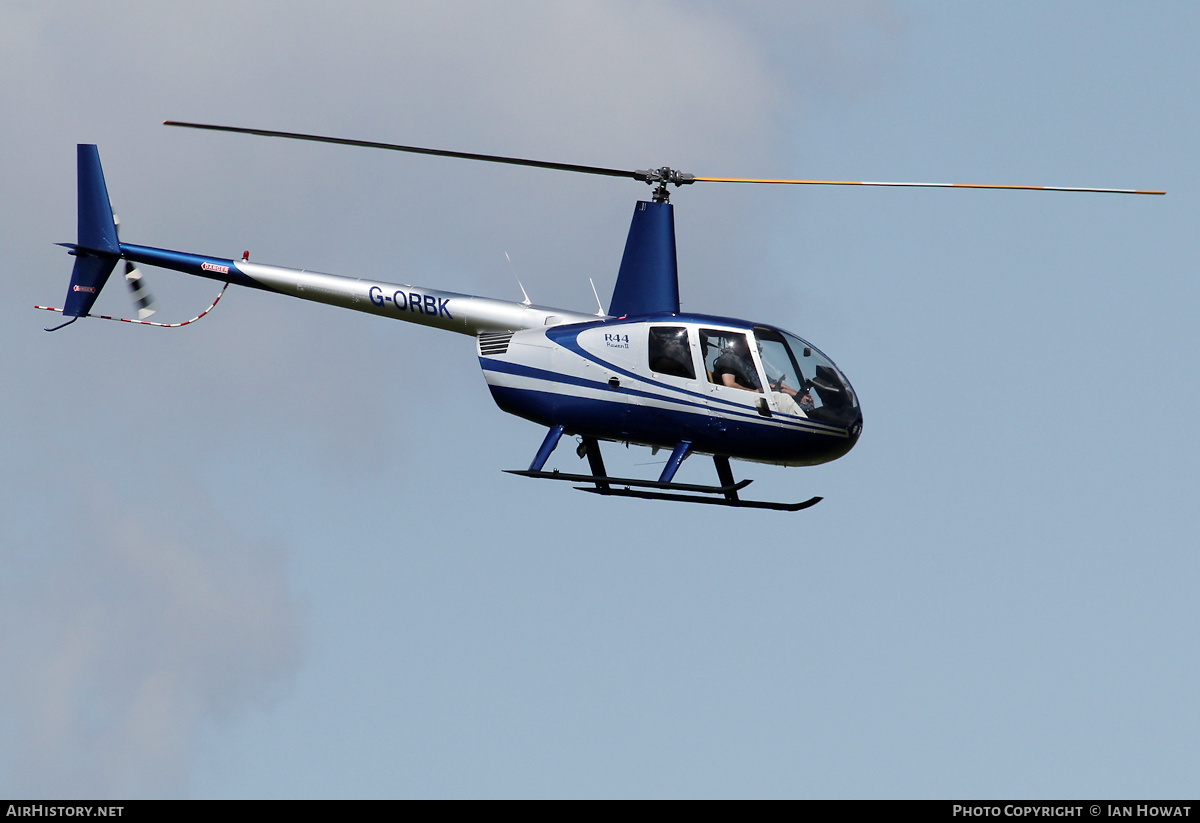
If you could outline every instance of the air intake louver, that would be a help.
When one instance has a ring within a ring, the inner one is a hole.
[[[512,332],[494,333],[485,333],[478,335],[478,348],[480,356],[493,356],[504,355],[507,351],[508,346],[513,334]]]

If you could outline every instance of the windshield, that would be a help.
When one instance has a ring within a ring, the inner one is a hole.
[[[806,341],[789,333],[763,327],[755,327],[762,362],[772,391],[792,396],[808,417],[843,426],[851,425],[858,415],[858,401],[848,381],[830,359]]]

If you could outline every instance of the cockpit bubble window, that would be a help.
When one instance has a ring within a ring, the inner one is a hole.
[[[648,344],[648,361],[650,369],[657,373],[695,380],[695,372],[687,329],[683,327],[651,327],[649,331]]]
[[[858,401],[848,381],[832,361],[809,343],[789,333],[763,327],[755,327],[755,333],[760,345],[760,351],[773,391],[796,392],[797,401],[808,417],[839,425],[851,425],[858,413]],[[782,388],[775,389],[778,380]]]
[[[760,330],[756,330],[760,356],[765,370],[770,389],[775,392],[789,392],[798,391],[804,388],[803,380],[799,376],[784,340],[763,335]]]
[[[745,333],[724,330],[702,329],[700,333],[706,368],[710,382],[718,385],[758,392],[762,392],[761,380],[749,352],[747,337]]]

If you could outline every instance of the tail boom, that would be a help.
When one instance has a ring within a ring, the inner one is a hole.
[[[594,321],[594,316],[551,308],[412,286],[259,264],[252,262],[124,243],[119,240],[96,145],[80,144],[77,149],[78,177],[78,243],[65,245],[76,258],[63,314],[72,318],[87,316],[119,259],[126,260],[238,285],[273,292],[470,335],[493,331],[514,331],[551,325]]]
[[[595,320],[594,316],[552,308],[449,292],[420,287],[268,265],[121,243],[121,256],[142,264],[170,269],[197,276],[443,329],[473,336],[490,331],[507,331]]]

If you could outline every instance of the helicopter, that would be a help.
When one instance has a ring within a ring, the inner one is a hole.
[[[528,468],[508,472],[525,477],[572,482],[578,490],[603,495],[785,511],[805,510],[823,499],[817,495],[801,502],[750,500],[740,494],[752,480],[735,480],[730,459],[788,466],[813,466],[840,458],[854,448],[863,430],[863,411],[852,385],[833,360],[803,338],[771,324],[681,311],[673,214],[669,188],[709,182],[760,184],[891,186],[1160,194],[1164,191],[1038,186],[702,177],[668,168],[625,170],[278,131],[165,120],[167,126],[344,145],[633,179],[653,186],[650,200],[637,200],[609,307],[593,314],[518,302],[250,262],[248,251],[238,260],[127,243],[120,241],[96,145],[78,144],[78,241],[62,244],[75,259],[64,307],[36,306],[71,319],[46,331],[56,331],[86,316],[146,325],[176,327],[196,321],[214,307],[230,284],[282,294],[476,337],[479,364],[497,407],[548,429]],[[188,321],[170,324],[146,320],[153,311],[136,263],[225,282],[210,308]],[[626,443],[670,452],[657,480],[608,475],[599,443]],[[123,259],[138,310],[138,319],[89,314],[116,264]],[[577,456],[588,459],[589,474],[544,470],[564,434],[578,438]],[[682,461],[695,454],[711,456],[718,477],[715,485],[674,482]]]

